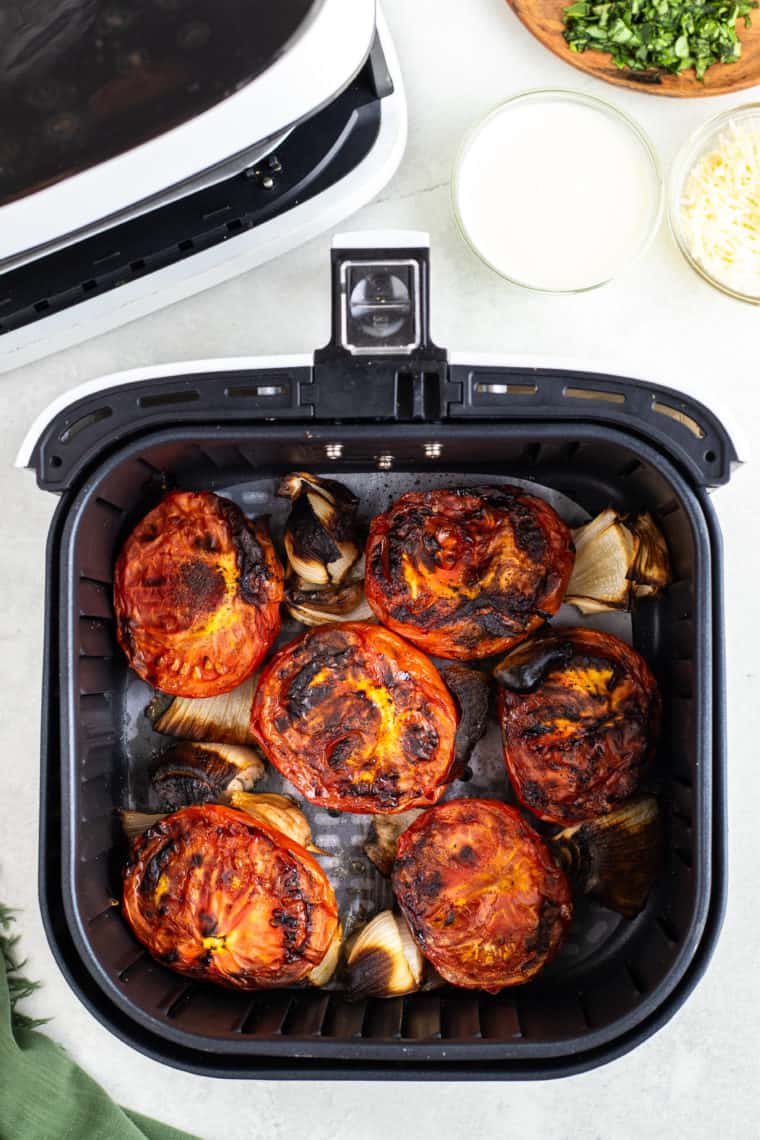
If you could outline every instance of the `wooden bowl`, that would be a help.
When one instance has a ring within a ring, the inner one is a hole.
[[[753,28],[745,29],[741,20],[738,32],[742,45],[742,53],[739,60],[730,64],[716,64],[708,69],[702,82],[698,81],[693,70],[676,75],[654,71],[638,72],[618,69],[608,54],[589,50],[583,53],[572,52],[564,39],[562,14],[566,4],[561,0],[506,0],[523,24],[539,41],[557,56],[577,69],[609,83],[648,93],[673,97],[703,97],[728,94],[760,84],[760,8],[754,13]]]

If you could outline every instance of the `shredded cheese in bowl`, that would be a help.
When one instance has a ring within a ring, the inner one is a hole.
[[[754,106],[725,114],[707,124],[690,142],[676,161],[671,184],[671,222],[677,241],[690,262],[714,285],[742,299],[760,303],[760,107]]]

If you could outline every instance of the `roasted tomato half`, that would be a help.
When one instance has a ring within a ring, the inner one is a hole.
[[[131,665],[141,678],[165,693],[189,697],[205,697],[228,692],[247,678],[262,660],[280,630],[279,606],[283,596],[283,573],[264,522],[248,520],[233,502],[210,493],[177,492],[169,495],[137,525],[121,551],[115,569],[114,598],[119,642]]]
[[[465,799],[439,805],[422,814],[399,838],[393,874],[393,890],[421,952],[450,984],[496,992],[502,988],[528,981],[558,952],[571,918],[571,896],[567,880],[542,840],[514,808],[494,800]]]
[[[253,703],[252,730],[272,764],[312,803],[354,813],[390,813],[432,804],[440,798],[452,776],[457,716],[454,702],[433,664],[413,647],[382,627],[358,622],[319,627],[308,632],[278,652],[263,671]]]
[[[635,650],[614,636],[588,629],[574,629],[531,640],[510,653],[494,670],[500,685],[499,700],[505,762],[518,799],[534,814],[544,820],[565,825],[588,820],[612,811],[638,788],[643,770],[653,754],[659,729],[661,705],[657,684],[645,661]]]
[[[280,833],[231,808],[210,804],[187,807],[163,819],[134,842],[125,870],[123,912],[136,937],[156,959],[180,973],[233,988],[250,989],[292,985],[306,978],[322,961],[338,928],[337,905],[332,887],[322,869],[304,849]]]
[[[365,588],[367,600],[381,622],[435,656],[463,660],[480,658],[501,652],[542,625],[561,605],[575,557],[569,528],[546,502],[514,486],[408,492],[371,524],[366,556]]]

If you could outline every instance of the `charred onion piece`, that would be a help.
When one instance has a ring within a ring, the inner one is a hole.
[[[291,796],[272,793],[248,793],[234,790],[225,795],[225,800],[231,807],[244,812],[252,818],[279,832],[311,852],[325,854],[313,845],[311,827],[306,817]],[[147,813],[122,809],[120,815],[123,829],[127,838],[131,840],[142,834],[151,826],[167,816],[170,812]]]
[[[324,853],[313,846],[311,827],[306,817],[293,798],[287,795],[272,793],[249,793],[238,791],[232,791],[227,799],[232,807],[241,810],[285,835],[306,849],[318,853]]]
[[[459,714],[459,720],[455,741],[455,767],[457,778],[463,774],[475,746],[486,733],[489,703],[489,683],[485,675],[473,669],[458,664],[445,667],[442,671],[443,680],[454,697]]]
[[[668,585],[671,577],[668,551],[663,537],[648,512],[629,521],[610,508],[572,533],[576,548],[576,560],[565,600],[586,614],[629,609],[633,597],[655,595]]]
[[[574,655],[573,642],[559,634],[547,634],[524,642],[511,651],[494,667],[494,678],[502,685],[515,692],[528,693],[536,689],[544,678],[552,669],[563,668],[571,661]]]
[[[248,989],[292,985],[304,979],[324,961],[338,928],[336,897],[323,871],[306,851],[287,837],[231,808],[210,804],[191,806],[164,818],[133,843],[124,875],[123,912],[137,938],[156,959],[179,973],[234,988]]]
[[[615,636],[587,629],[572,629],[536,639],[507,655],[494,672],[500,684],[499,704],[505,759],[511,781],[521,803],[540,819],[564,825],[593,819],[615,809],[638,788],[643,770],[653,755],[659,729],[661,704],[657,685],[645,661],[636,651]]]
[[[308,584],[319,586],[342,583],[359,557],[360,551],[356,528],[356,513],[359,500],[347,488],[334,480],[318,478],[305,472],[297,472],[284,477],[276,493],[291,500],[292,505],[285,531],[284,542],[288,561],[298,577]]]
[[[639,913],[645,905],[652,887],[663,868],[663,837],[662,822],[657,801],[653,796],[644,796],[629,801],[617,810],[605,816],[563,830],[549,841],[556,858],[578,889],[597,898],[602,904],[630,918]]]
[[[276,653],[262,674],[253,705],[252,730],[271,763],[312,803],[354,813],[397,812],[434,803],[444,792],[452,772],[457,715],[453,701],[436,669],[422,654],[390,632],[376,625],[350,623],[312,629]]]
[[[627,609],[629,605],[631,584],[628,578],[636,553],[636,539],[613,510],[606,510],[588,523],[572,532],[576,550],[576,561],[568,586],[566,602],[574,605],[583,612],[587,612],[586,603],[591,607],[591,612],[599,612],[599,606],[603,609]]]
[[[341,585],[316,587],[299,579],[286,581],[285,601],[292,617],[306,626],[316,626],[342,621],[359,621],[372,620],[374,616],[364,596],[363,575],[363,558],[351,571],[348,579]],[[357,576],[357,568],[362,565],[362,575]]]
[[[166,813],[162,812],[156,813],[148,813],[125,809],[119,812],[120,820],[125,837],[131,842],[165,817]]]
[[[495,800],[454,800],[425,811],[400,837],[393,875],[394,892],[420,950],[446,980],[455,985],[498,992],[501,988],[528,981],[560,950],[571,916],[571,897],[567,880],[543,841],[515,809]]]
[[[156,732],[192,741],[207,742],[221,741],[225,743],[246,745],[254,743],[250,730],[250,712],[258,676],[254,674],[228,693],[206,698],[171,697],[160,695],[154,698],[146,708],[145,713]]]
[[[668,548],[663,536],[649,513],[643,513],[628,524],[638,539],[638,547],[632,573],[634,593],[639,596],[657,594],[671,583],[672,575]]]
[[[375,916],[353,939],[347,955],[349,999],[360,1000],[371,997],[389,997],[405,995],[420,990],[424,972],[424,960],[403,917],[387,910]]]
[[[343,941],[342,928],[339,922],[335,934],[321,963],[307,975],[307,982],[314,987],[321,988],[327,985],[334,975],[339,963]]]
[[[230,792],[248,792],[263,777],[265,770],[264,764],[257,751],[236,745],[181,742],[167,746],[156,758],[151,776],[151,782],[160,810],[171,812],[188,805],[217,801]]]
[[[165,693],[190,697],[206,697],[231,691],[253,672],[270,648],[280,629],[279,605],[283,595],[283,573],[263,521],[250,522],[233,502],[210,493],[173,492],[139,523],[127,540],[116,563],[114,593],[118,640],[131,666],[141,678]]]
[[[414,809],[394,815],[374,815],[363,848],[368,858],[382,875],[387,878],[391,875],[396,855],[398,837],[421,813],[421,809]]]
[[[433,655],[462,661],[498,654],[539,627],[560,608],[573,564],[573,548],[569,529],[546,502],[512,486],[405,493],[387,512],[373,519],[368,540],[365,588],[368,601],[381,622]]]

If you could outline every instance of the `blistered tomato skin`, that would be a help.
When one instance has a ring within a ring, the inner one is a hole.
[[[571,895],[566,877],[543,842],[516,809],[495,800],[469,799],[446,802],[423,813],[399,838],[392,879],[394,892],[419,948],[446,981],[463,988],[479,988],[494,993],[503,988],[529,981],[559,951],[572,916]]]
[[[133,844],[124,875],[123,912],[136,937],[155,958],[180,974],[244,990],[291,985],[301,981],[323,960],[338,926],[337,904],[331,885],[321,868],[306,851],[280,833],[231,808],[208,804],[185,808],[161,820]]]
[[[437,802],[452,777],[457,716],[454,701],[433,664],[415,648],[380,626],[358,622],[314,628],[280,650],[262,671],[252,709],[251,730],[272,764],[311,802],[329,808],[358,813],[393,813]]]
[[[365,591],[369,604],[381,622],[432,655],[457,660],[478,659],[502,652],[540,627],[561,605],[575,558],[571,532],[549,504],[517,487],[496,486],[408,493],[371,523],[366,555]]]
[[[206,697],[228,692],[248,678],[265,656],[280,630],[280,605],[283,595],[283,572],[264,522],[248,520],[234,503],[211,493],[176,492],[168,495],[136,527],[124,545],[115,567],[114,596],[118,640],[131,666],[142,679],[167,694],[191,697]]]
[[[646,662],[635,650],[614,636],[589,629],[563,630],[547,639],[535,639],[536,667],[530,688],[499,686],[499,708],[505,760],[510,779],[520,802],[541,820],[564,825],[585,821],[609,813],[636,791],[655,750],[661,717],[661,702],[657,684]],[[532,648],[527,644],[518,651],[529,657]]]

